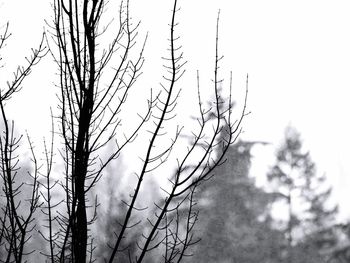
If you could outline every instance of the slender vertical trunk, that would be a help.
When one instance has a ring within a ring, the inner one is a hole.
[[[75,262],[82,262],[82,263],[86,262],[87,233],[87,223],[86,208],[85,199],[84,188],[86,173],[85,160],[80,158],[85,154],[81,151],[77,156],[75,168],[75,183],[77,206],[76,213],[73,228],[72,227],[73,233],[73,242],[74,252],[73,250]]]
[[[86,175],[86,154],[83,148],[85,144],[77,144],[77,149],[76,154],[74,174],[77,205],[73,228],[73,243],[74,251],[73,251],[76,262],[85,262],[86,257],[87,235],[87,224],[86,209],[84,188]],[[84,140],[84,133],[82,136],[78,137],[78,142]]]
[[[87,234],[88,229],[87,228],[86,199],[85,201],[85,183],[87,174],[87,170],[89,158],[89,126],[91,118],[91,110],[93,105],[92,96],[93,93],[88,91],[87,94],[87,98],[81,112],[79,123],[79,129],[76,147],[75,158],[74,174],[76,198],[77,201],[76,208],[77,206],[73,229],[74,233],[73,232],[74,238],[73,237],[74,254],[75,262],[86,262],[87,246],[88,235]]]
[[[88,233],[86,208],[85,191],[85,183],[87,174],[90,150],[89,149],[90,130],[89,129],[94,103],[95,71],[95,23],[91,23],[88,18],[88,2],[84,0],[83,14],[83,18],[85,37],[87,41],[89,60],[84,66],[89,72],[88,84],[82,83],[83,86],[79,88],[85,92],[83,101],[83,105],[80,111],[79,126],[75,156],[75,186],[77,205],[75,225],[74,229],[75,233],[74,241],[74,254],[75,262],[86,262]]]

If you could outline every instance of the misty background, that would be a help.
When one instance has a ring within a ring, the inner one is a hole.
[[[344,0],[326,1],[307,0],[285,1],[272,0],[262,1],[255,0],[241,1],[197,1],[182,1],[179,14],[181,35],[187,65],[183,82],[190,87],[196,86],[196,70],[200,71],[201,76],[210,76],[212,69],[213,54],[216,14],[221,9],[220,32],[220,53],[225,56],[221,67],[223,76],[228,84],[229,72],[233,72],[234,99],[241,103],[244,94],[245,76],[249,73],[249,109],[252,113],[245,121],[242,139],[267,141],[276,146],[281,141],[284,128],[289,124],[293,125],[302,133],[305,147],[310,150],[320,173],[326,173],[335,188],[334,199],[341,204],[341,217],[350,217],[350,210],[342,201],[348,198],[349,177],[350,171],[347,160],[350,147],[348,115],[350,111],[349,96],[350,44],[349,25],[350,19],[347,12],[350,7],[349,2]],[[10,19],[13,45],[9,44],[5,55],[11,58],[7,64],[22,60],[31,48],[38,44],[43,28],[52,15],[51,2],[43,0],[30,3],[20,0],[2,1],[1,12],[4,22]],[[133,17],[142,21],[140,31],[143,35],[149,30],[149,37],[145,54],[146,64],[142,81],[148,87],[157,86],[158,73],[161,69],[161,58],[167,46],[166,34],[169,5],[167,1],[145,1],[133,0],[131,4]],[[32,105],[18,116],[19,125],[33,129],[34,135],[43,131],[46,123],[39,119],[33,120],[27,117],[33,115],[48,118],[49,111],[45,117],[42,109],[49,107],[51,99],[55,99],[51,80],[55,76],[53,64],[43,62],[28,81],[34,84],[36,89],[40,90],[42,100],[40,104]],[[252,171],[257,172],[266,170],[266,163],[271,163],[272,146],[254,150],[257,161],[253,163]],[[22,105],[31,94],[31,89],[24,89],[18,101]],[[182,101],[181,108],[187,112],[191,105],[188,101]],[[27,125],[34,121],[34,125]]]
[[[181,100],[178,107],[180,117],[193,112],[193,104],[191,100],[196,93],[196,69],[203,80],[204,96],[213,71],[215,38],[215,26],[217,11],[220,10],[219,47],[224,58],[221,65],[221,75],[226,81],[223,85],[223,89],[228,86],[230,70],[233,74],[233,97],[237,104],[236,108],[241,109],[244,97],[246,74],[249,74],[248,109],[251,113],[244,119],[243,130],[239,140],[261,142],[268,144],[257,144],[249,149],[249,175],[254,178],[254,185],[261,187],[268,185],[267,174],[275,162],[276,151],[284,143],[284,131],[287,126],[293,126],[300,133],[304,150],[309,152],[319,175],[325,175],[327,182],[333,189],[330,199],[332,205],[339,205],[339,211],[335,221],[345,223],[350,219],[350,209],[348,205],[350,181],[350,169],[348,159],[350,146],[348,114],[350,110],[349,96],[350,78],[350,18],[348,14],[350,3],[344,0],[303,0],[289,1],[271,0],[203,1],[180,1],[181,10],[178,14],[179,25],[178,30],[187,62],[185,75],[178,85],[182,87]],[[24,88],[9,108],[9,117],[15,119],[19,130],[28,130],[33,140],[40,141],[50,131],[50,107],[56,99],[54,83],[57,75],[48,55],[32,73],[24,85],[32,88]],[[1,74],[10,74],[29,52],[31,47],[37,47],[43,30],[52,16],[52,8],[50,1],[38,0],[33,3],[22,0],[0,1],[0,14],[2,22],[10,21],[10,30],[12,34],[4,53],[7,71]],[[141,20],[140,33],[143,37],[149,31],[145,54],[146,62],[140,82],[147,89],[157,86],[162,66],[161,57],[166,53],[170,5],[169,1],[152,1],[132,0],[131,5],[131,13],[135,20]],[[123,166],[128,167],[128,160],[123,158]],[[108,9],[116,8],[111,4]]]

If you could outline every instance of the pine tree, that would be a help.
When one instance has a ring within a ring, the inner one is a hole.
[[[331,188],[326,187],[326,179],[325,175],[320,176],[316,172],[316,167],[310,156],[310,153],[303,151],[300,135],[295,128],[287,127],[285,131],[285,140],[277,152],[276,163],[268,173],[268,177],[270,184],[274,190],[278,200],[284,204],[288,211],[283,230],[285,234],[286,242],[286,262],[292,263],[299,262],[303,258],[303,262],[324,262],[325,255],[331,246],[334,246],[337,241],[335,235],[333,226],[335,213],[337,212],[337,207],[331,208],[327,208],[327,203],[331,193]]]
[[[202,238],[194,257],[191,262],[215,262],[222,263],[226,262],[249,263],[261,262],[269,263],[280,262],[279,243],[283,237],[278,231],[271,228],[271,219],[267,213],[272,196],[256,186],[254,178],[249,176],[249,171],[251,164],[251,148],[257,143],[253,142],[239,141],[228,150],[226,162],[216,170],[215,176],[210,184],[203,185],[197,199],[199,199],[201,207],[197,229],[201,229],[200,237]]]

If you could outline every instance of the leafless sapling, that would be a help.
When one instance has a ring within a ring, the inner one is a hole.
[[[163,191],[163,200],[154,202],[154,215],[147,218],[148,226],[140,235],[141,239],[135,241],[138,248],[134,255],[129,257],[129,262],[144,262],[152,250],[163,248],[163,262],[180,262],[187,254],[188,247],[195,243],[192,234],[197,215],[193,208],[195,204],[194,194],[197,186],[208,179],[216,166],[220,165],[229,146],[235,141],[241,130],[241,123],[246,113],[246,98],[243,108],[236,121],[232,121],[232,104],[231,97],[225,102],[218,88],[223,84],[218,72],[221,58],[218,48],[218,33],[219,15],[217,21],[216,44],[213,83],[214,100],[211,107],[205,109],[202,102],[198,75],[198,102],[199,108],[198,129],[193,129],[191,140],[183,157],[173,156],[173,148],[179,143],[183,127],[179,126],[167,146],[161,146],[170,129],[170,124],[174,118],[180,90],[176,85],[184,73],[183,67],[185,63],[179,42],[179,38],[175,32],[178,1],[173,2],[172,13],[169,31],[169,54],[163,58],[165,62],[165,71],[159,92],[152,90],[149,98],[145,99],[147,106],[144,114],[139,114],[139,120],[129,132],[124,131],[121,124],[124,120],[121,113],[128,101],[134,98],[127,97],[140,75],[144,61],[143,56],[147,35],[143,40],[141,45],[137,45],[136,39],[138,32],[139,23],[134,24],[129,12],[129,1],[122,1],[119,7],[117,29],[111,32],[112,39],[106,46],[104,37],[110,28],[110,24],[103,24],[107,2],[103,0],[54,0],[54,16],[52,27],[52,40],[55,44],[49,47],[59,70],[59,113],[58,119],[63,146],[60,152],[64,162],[64,179],[60,184],[65,192],[65,209],[58,211],[57,220],[49,219],[58,224],[59,236],[55,241],[55,251],[51,250],[51,260],[56,259],[60,262],[92,262],[95,245],[89,227],[96,218],[96,200],[92,203],[88,198],[89,194],[99,181],[106,167],[116,159],[124,148],[135,140],[136,136],[145,136],[145,140],[139,146],[139,150],[136,154],[141,162],[135,174],[137,179],[129,200],[123,200],[126,209],[121,221],[114,223],[120,225],[119,231],[115,234],[115,241],[109,245],[111,249],[108,262],[118,262],[118,255],[129,251],[124,242],[128,233],[140,223],[140,212],[153,209],[138,207],[138,202],[143,199],[142,189],[148,176],[162,170],[163,166],[172,158],[177,164],[175,170],[167,169],[166,174],[159,172],[168,179],[168,184],[161,187]],[[185,215],[180,208],[187,204],[189,208]],[[180,223],[180,218],[185,218],[184,224]],[[93,208],[91,214],[88,208]],[[134,107],[136,114],[138,109]]]
[[[27,136],[31,158],[25,155],[21,143],[22,135],[16,135],[14,122],[7,117],[6,104],[10,102],[14,94],[18,93],[22,87],[23,82],[31,72],[32,68],[37,64],[46,53],[46,49],[44,45],[43,37],[38,49],[32,49],[32,56],[26,59],[27,63],[26,66],[18,66],[16,71],[13,73],[12,80],[7,82],[3,87],[0,87],[0,116],[1,124],[0,147],[0,179],[1,185],[0,208],[0,262],[22,262],[24,256],[33,252],[26,245],[31,237],[32,230],[36,226],[33,224],[34,218],[34,213],[40,205],[39,196],[39,185],[38,178],[39,166],[34,151],[34,146],[28,135]],[[0,52],[4,48],[7,41],[10,36],[9,29],[8,22],[0,36]],[[32,169],[20,168],[20,161],[28,163],[32,162]]]

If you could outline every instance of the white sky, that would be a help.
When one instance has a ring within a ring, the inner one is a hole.
[[[252,113],[245,119],[243,139],[261,140],[273,143],[268,149],[260,148],[255,151],[256,160],[264,158],[270,164],[272,160],[270,155],[282,139],[284,126],[293,124],[301,133],[304,140],[305,148],[310,150],[320,173],[325,172],[334,186],[335,198],[343,200],[350,198],[350,171],[348,159],[350,146],[349,104],[350,70],[350,2],[346,0],[220,0],[213,1],[200,0],[179,0],[181,10],[177,16],[180,23],[178,32],[181,36],[188,65],[185,79],[188,84],[184,89],[195,89],[195,70],[199,69],[203,83],[208,82],[213,63],[215,28],[217,12],[221,8],[220,37],[220,51],[225,56],[222,66],[222,76],[228,80],[229,70],[233,72],[234,91],[241,102],[244,89],[245,75],[249,72],[249,109]],[[8,43],[7,64],[11,69],[29,53],[31,47],[36,47],[39,42],[45,19],[49,21],[52,14],[49,0],[1,0],[0,5],[0,24],[10,21],[10,28],[13,35]],[[147,45],[146,60],[145,76],[141,79],[147,87],[156,86],[160,78],[161,65],[158,58],[166,54],[167,25],[170,19],[171,0],[131,0],[132,16],[143,21],[140,30],[141,37],[149,31],[149,41]],[[27,83],[35,86],[35,91],[25,87],[15,106],[16,114],[21,109],[19,121],[24,128],[28,124],[37,127],[36,133],[46,129],[50,97],[53,98],[56,91],[51,83],[55,68],[51,66],[48,61],[39,66]],[[264,161],[256,163],[251,172],[263,175],[266,165]],[[28,98],[40,90],[41,99],[36,96],[37,103],[29,103]],[[342,216],[350,216],[350,209],[343,203]],[[190,108],[194,104],[186,100],[181,105],[182,109]],[[28,128],[29,132],[36,128]]]

